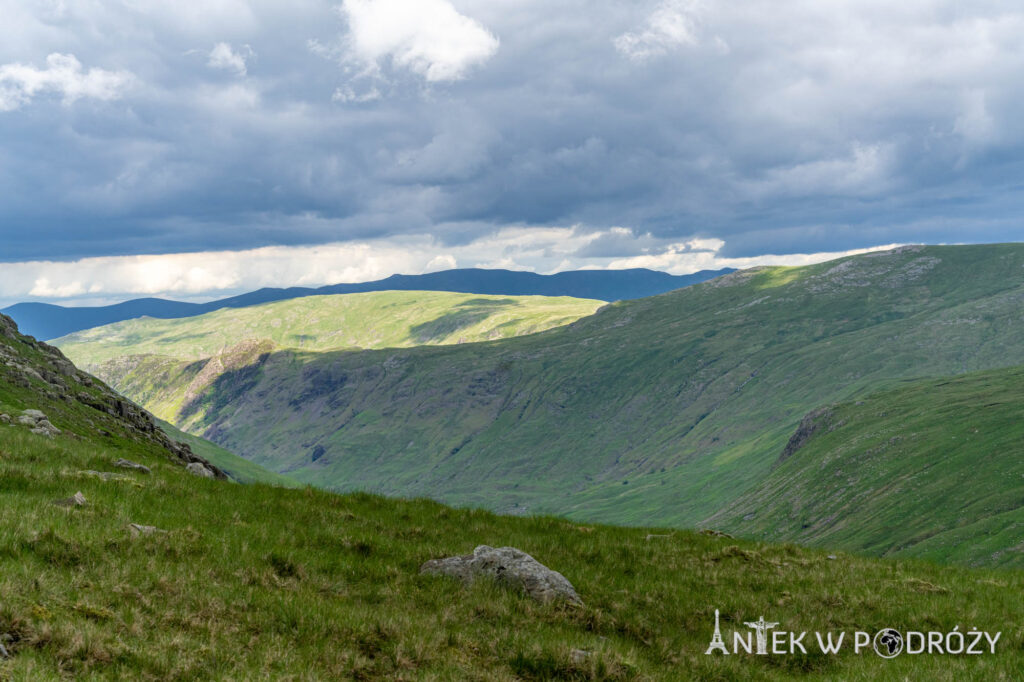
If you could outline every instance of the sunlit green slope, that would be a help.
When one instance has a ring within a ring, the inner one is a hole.
[[[596,311],[605,302],[567,297],[524,296],[491,296],[442,292],[388,291],[300,298],[249,307],[224,309],[195,317],[169,320],[142,318],[94,328],[66,336],[52,342],[83,368],[93,367],[120,356],[153,354],[183,360],[196,360],[218,355],[245,340],[270,341],[274,347],[315,351],[361,348],[378,348],[449,344],[513,337],[567,324]]]
[[[461,680],[827,680],[1014,680],[1024,666],[1024,606],[1019,598],[1024,580],[1017,571],[965,570],[916,561],[882,561],[689,532],[583,525],[562,519],[498,517],[486,512],[450,509],[429,501],[406,501],[204,479],[188,474],[146,418],[45,348],[13,333],[0,315],[0,413],[17,416],[37,408],[62,432],[50,438],[15,422],[0,428],[0,680],[254,680],[258,679]],[[726,634],[763,614],[794,631],[873,631],[885,627],[946,632],[976,626],[1002,634],[995,656],[902,656],[892,661],[846,648],[841,656],[704,656],[718,608]],[[451,579],[418,575],[424,560],[470,551],[478,544],[517,546],[568,577],[584,605],[541,604],[481,579],[467,589]],[[150,475],[112,465],[124,457],[151,468]],[[54,504],[78,492],[86,499],[81,507]],[[89,471],[115,474],[106,481]]]
[[[264,466],[309,483],[341,490],[366,490],[399,496],[422,495],[461,505],[478,505],[509,513],[546,512],[589,521],[699,526],[765,480],[804,415],[817,407],[874,393],[901,380],[1024,364],[1024,245],[904,248],[800,268],[763,268],[737,273],[662,296],[612,305],[571,325],[521,338],[458,346],[319,353],[242,347],[207,362],[173,362],[155,357],[108,363],[97,370],[120,390],[189,431],[200,434]],[[994,557],[983,542],[976,554],[958,559],[1024,564],[1019,553]],[[900,516],[889,516],[887,523],[904,524]]]

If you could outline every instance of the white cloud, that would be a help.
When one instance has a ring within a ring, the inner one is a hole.
[[[237,76],[245,76],[247,72],[247,62],[256,55],[249,45],[243,45],[236,52],[229,43],[219,42],[214,47],[209,54],[207,65],[211,68],[235,72]]]
[[[671,50],[683,46],[696,46],[699,41],[699,13],[701,6],[700,0],[664,0],[649,17],[641,31],[623,33],[613,41],[617,50],[631,59],[639,61],[665,54]],[[718,37],[719,45],[725,45]]]
[[[460,246],[445,246],[426,235],[301,247],[272,247],[242,251],[214,251],[174,254],[91,258],[70,262],[39,261],[3,264],[4,277],[0,281],[0,302],[10,303],[27,298],[77,304],[102,304],[140,296],[157,296],[180,299],[207,300],[265,287],[316,286],[381,279],[395,273],[416,274],[460,267],[502,268],[547,273],[569,269],[605,269],[650,268],[680,274],[727,267],[741,268],[770,264],[803,265],[894,246],[838,252],[730,258],[719,255],[726,243],[716,238],[694,238],[647,250],[647,254],[625,258],[605,257],[580,257],[575,255],[595,240],[631,235],[642,242],[645,237],[623,227],[588,233],[575,226],[550,228],[508,228]]]
[[[406,69],[423,77],[429,82],[451,81],[463,78],[469,69],[489,60],[498,49],[499,40],[477,21],[458,12],[448,0],[344,0],[339,10],[348,23],[347,58],[372,71],[379,71],[386,60],[396,67]]]
[[[356,92],[352,86],[348,85],[344,85],[336,89],[332,97],[332,101],[346,103],[366,103],[379,100],[382,96],[382,94],[377,87],[371,87],[363,92]]]
[[[51,53],[46,60],[46,68],[41,69],[27,64],[13,63],[0,66],[0,111],[12,111],[28,103],[39,93],[49,92],[61,95],[64,104],[68,105],[79,99],[88,98],[103,100],[111,100],[119,98],[126,87],[131,83],[133,75],[125,71],[112,71],[96,68],[85,71],[77,58],[71,54]]]
[[[646,268],[665,271],[674,274],[686,274],[709,269],[733,268],[740,269],[766,265],[777,265],[800,266],[813,264],[848,256],[895,248],[901,244],[891,244],[867,248],[842,251],[783,255],[769,254],[738,258],[721,257],[717,254],[725,244],[720,240],[710,240],[694,248],[695,242],[673,244],[662,253],[655,255],[646,255],[614,260],[607,264],[608,269]]]

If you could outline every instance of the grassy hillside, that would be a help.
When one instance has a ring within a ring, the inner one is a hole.
[[[445,508],[435,503],[231,483],[191,476],[159,436],[148,435],[138,414],[117,417],[116,399],[46,349],[14,336],[0,336],[0,411],[14,415],[27,408],[43,410],[62,432],[50,439],[16,423],[0,425],[0,640],[9,657],[0,658],[0,678],[19,680],[109,679],[168,680],[222,679],[501,680],[592,679],[610,680],[843,679],[1013,680],[1024,666],[1024,604],[1017,598],[1024,586],[1021,572],[955,569],[913,560],[881,561],[693,533],[582,525],[561,519],[498,517],[486,512]],[[874,631],[882,627],[947,631],[970,624],[1002,634],[996,656],[903,656],[887,662],[871,654],[768,656],[705,657],[715,608],[721,610],[726,632],[762,614],[795,631]],[[428,558],[464,553],[483,543],[523,548],[573,582],[585,605],[541,604],[482,580],[465,589],[448,578],[419,576],[417,567]],[[123,456],[153,468],[150,476],[110,466]],[[53,503],[81,491],[88,504],[68,508]],[[128,524],[157,527],[159,531],[133,537]],[[120,474],[110,481],[85,473],[90,470]],[[57,378],[73,391],[53,391]],[[50,375],[58,365],[68,374]]]
[[[172,440],[189,445],[194,453],[223,470],[232,479],[242,484],[259,483],[292,487],[300,487],[299,483],[285,476],[270,471],[238,456],[202,438],[189,434],[162,420],[155,419],[157,426]]]
[[[1021,566],[1024,552],[1024,367],[947,378],[916,381],[855,401],[814,411],[803,423],[798,435],[765,480],[708,522],[745,534],[884,555],[925,556],[933,559]]]
[[[249,307],[225,309],[190,318],[170,320],[147,318],[135,319],[78,332],[54,341],[73,361],[87,369],[119,357],[150,354],[191,361],[216,356],[247,340],[269,341],[277,348],[317,351],[359,348],[380,348],[459,343],[504,338],[533,333],[569,323],[596,311],[604,302],[594,300],[536,296],[505,297],[439,292],[392,291],[328,296],[313,296]]]
[[[395,495],[428,495],[453,504],[484,506],[504,512],[553,512],[581,519],[637,524],[695,525],[726,507],[767,475],[803,416],[817,406],[872,393],[902,378],[938,376],[1024,363],[1024,245],[914,247],[800,268],[764,268],[740,272],[665,295],[612,305],[572,325],[517,339],[460,346],[331,353],[250,351],[222,359],[231,369],[208,382],[203,365],[147,359],[107,365],[99,372],[121,390],[189,431],[203,435],[260,464],[306,482],[342,490],[360,489]]]

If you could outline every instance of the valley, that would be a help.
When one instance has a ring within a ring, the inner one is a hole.
[[[909,247],[804,267],[749,269],[657,297],[617,303],[567,326],[513,339],[446,346],[319,352],[254,345],[235,348],[209,360],[192,362],[154,355],[129,356],[89,365],[86,348],[68,345],[68,352],[126,395],[186,431],[204,436],[260,465],[303,482],[338,491],[360,490],[401,497],[426,496],[454,505],[487,508],[506,514],[554,513],[576,519],[630,525],[705,526],[785,540],[814,539],[795,528],[752,525],[726,512],[770,481],[776,463],[805,414],[834,403],[861,399],[909,380],[1024,364],[1024,323],[1018,313],[1024,297],[1024,248],[1017,245]],[[930,532],[908,533],[870,544],[852,536],[835,536],[835,546],[875,553],[945,555],[926,543]],[[1014,514],[1003,508],[975,504],[957,524],[984,524],[994,534],[1015,532]],[[981,544],[948,557],[965,563],[1024,564],[1022,552],[994,553]],[[1022,481],[1007,475],[992,480],[996,495],[1019,496]],[[871,507],[877,489],[856,484],[849,493]],[[921,443],[922,456],[940,456],[938,441]],[[880,523],[894,523],[896,510],[883,506]],[[1016,452],[986,452],[964,456],[1014,457]]]
[[[313,679],[665,680],[694,679],[888,679],[917,676],[933,680],[1013,679],[1024,663],[1024,611],[1018,598],[1024,579],[1018,571],[957,568],[914,559],[878,560],[781,544],[738,540],[719,533],[584,524],[547,516],[516,518],[430,502],[218,480],[192,475],[175,447],[142,412],[121,403],[102,383],[75,369],[58,352],[19,333],[0,315],[0,414],[0,457],[0,676],[11,679],[284,679],[298,672]],[[890,627],[951,632],[969,621],[1000,637],[994,656],[904,656],[890,661],[846,647],[836,656],[815,651],[791,656],[706,656],[717,609],[726,633],[763,613],[794,631],[846,631]],[[468,552],[481,544],[518,546],[567,576],[583,603],[535,602],[520,592],[481,579],[467,586],[449,578],[418,573],[428,559]],[[28,409],[46,414],[58,434],[34,433],[18,419]],[[123,458],[148,470],[117,468]]]

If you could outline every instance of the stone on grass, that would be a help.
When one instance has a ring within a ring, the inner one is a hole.
[[[136,470],[149,475],[151,472],[150,468],[144,465],[133,462],[123,458],[116,461],[113,465],[118,467]]]
[[[187,465],[186,469],[194,475],[206,478],[215,478],[215,474],[208,468],[204,465],[198,462],[192,462]]]
[[[34,434],[50,437],[61,433],[61,431],[46,419],[40,419],[35,425],[35,427],[30,430]]]
[[[168,532],[154,525],[143,525],[139,523],[128,523],[128,531],[132,538],[137,538],[140,536],[154,536],[158,534],[158,532]]]
[[[69,498],[57,500],[53,501],[55,505],[65,507],[85,507],[88,503],[84,495],[79,490],[75,495]]]
[[[30,427],[32,433],[49,437],[59,434],[61,431],[51,423],[43,412],[33,409],[28,410],[24,410],[21,415],[16,419],[18,424]]]
[[[452,576],[468,583],[480,576],[485,576],[499,583],[522,591],[535,600],[544,603],[561,600],[577,604],[583,603],[570,582],[561,574],[548,568],[523,551],[512,547],[494,548],[482,545],[475,548],[472,554],[431,560],[421,566],[420,572],[424,574]]]

